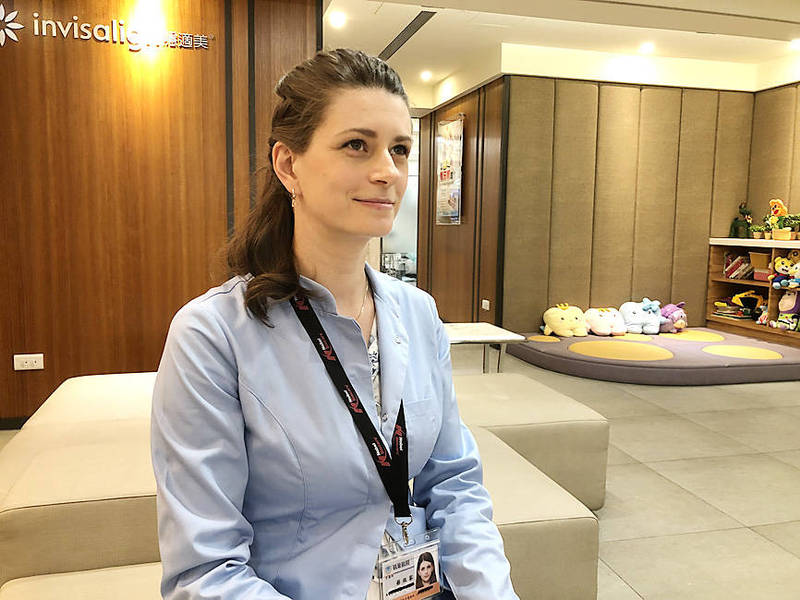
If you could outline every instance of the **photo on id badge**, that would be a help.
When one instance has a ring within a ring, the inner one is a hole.
[[[386,561],[383,566],[383,600],[416,600],[435,597],[441,592],[439,567],[438,544],[427,544],[402,554]]]

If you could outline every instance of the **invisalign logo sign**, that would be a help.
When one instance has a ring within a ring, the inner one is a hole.
[[[0,47],[5,46],[6,39],[10,39],[18,43],[19,40],[14,30],[22,29],[24,26],[14,21],[19,11],[13,11],[7,14],[6,14],[4,5],[0,3]]]
[[[145,47],[162,47],[193,50],[208,50],[210,41],[215,36],[170,31],[140,31],[133,27],[127,26],[123,20],[111,19],[109,24],[79,23],[79,16],[73,15],[71,20],[65,21],[40,18],[39,12],[33,12],[32,35],[38,37],[58,37],[80,41],[92,40],[97,42],[124,45],[132,52],[136,52]],[[24,28],[22,24],[14,22],[19,12],[17,10],[6,14],[4,6],[0,2],[0,47],[4,46],[7,38],[19,42],[18,38],[14,31]]]

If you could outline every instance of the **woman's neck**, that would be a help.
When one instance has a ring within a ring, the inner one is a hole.
[[[296,226],[293,244],[293,249],[298,273],[313,280],[328,289],[335,298],[338,313],[349,316],[356,316],[363,304],[367,282],[364,268],[368,238],[361,240],[350,236],[327,234],[317,231],[311,232]]]

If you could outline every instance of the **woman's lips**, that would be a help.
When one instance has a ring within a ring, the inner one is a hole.
[[[394,202],[386,199],[377,199],[379,198],[371,199],[360,199],[356,198],[355,200],[362,203],[372,205],[378,207],[389,207],[393,206]]]

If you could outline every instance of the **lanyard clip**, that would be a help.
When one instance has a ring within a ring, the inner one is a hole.
[[[401,527],[403,537],[403,541],[405,545],[409,545],[409,538],[407,529],[410,524],[413,523],[413,516],[409,516],[409,521],[405,522],[400,521],[397,517],[394,517],[395,522]]]

